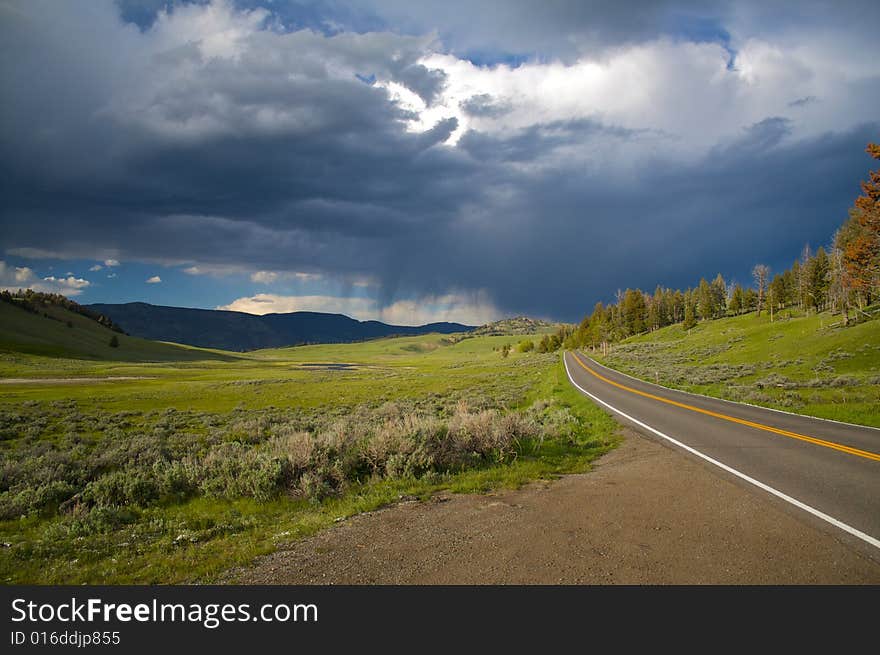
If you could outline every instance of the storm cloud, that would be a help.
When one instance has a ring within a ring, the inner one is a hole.
[[[645,3],[625,14],[613,4],[579,3],[462,3],[454,12],[388,2],[295,5],[300,12],[254,2],[181,4],[168,11],[149,3],[30,1],[0,5],[0,72],[4,91],[0,130],[1,249],[7,253],[49,253],[56,258],[137,261],[196,270],[236,269],[263,286],[297,273],[352,284],[369,279],[375,313],[432,298],[466,298],[472,315],[483,316],[476,303],[506,315],[520,312],[573,321],[620,286],[687,285],[719,271],[743,280],[754,262],[788,266],[805,242],[825,244],[842,220],[872,162],[863,152],[866,141],[879,139],[880,74],[864,62],[880,60],[880,49],[869,37],[869,20],[850,24],[839,17],[877,11],[876,5],[846,5],[839,16],[790,19],[740,4]]]

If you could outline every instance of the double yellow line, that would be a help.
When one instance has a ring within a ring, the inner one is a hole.
[[[880,454],[854,448],[833,442],[789,431],[693,406],[632,388],[614,381],[600,374],[585,364],[576,353],[572,353],[578,364],[589,373],[602,381],[626,391],[661,402],[695,412],[765,431],[836,450],[875,461],[880,461]]]

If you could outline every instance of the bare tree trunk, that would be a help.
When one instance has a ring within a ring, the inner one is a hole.
[[[764,295],[767,288],[767,282],[769,278],[770,268],[763,264],[759,264],[754,267],[752,272],[755,283],[757,287],[758,295],[757,316],[760,317],[764,299]]]

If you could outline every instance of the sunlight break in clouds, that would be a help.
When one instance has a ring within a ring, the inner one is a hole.
[[[237,311],[259,315],[303,311],[325,312],[343,314],[359,320],[379,320],[389,324],[417,326],[437,322],[456,322],[472,325],[480,325],[500,318],[500,313],[488,300],[486,294],[473,294],[452,294],[436,297],[427,297],[418,301],[409,300],[396,302],[382,309],[374,299],[353,297],[323,296],[288,296],[272,294],[257,294],[250,297],[240,298],[227,305],[215,307],[219,310]]]

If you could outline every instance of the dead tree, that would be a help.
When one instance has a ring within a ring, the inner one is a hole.
[[[758,294],[757,315],[760,316],[770,273],[770,269],[767,265],[759,264],[753,268],[752,274]]]

